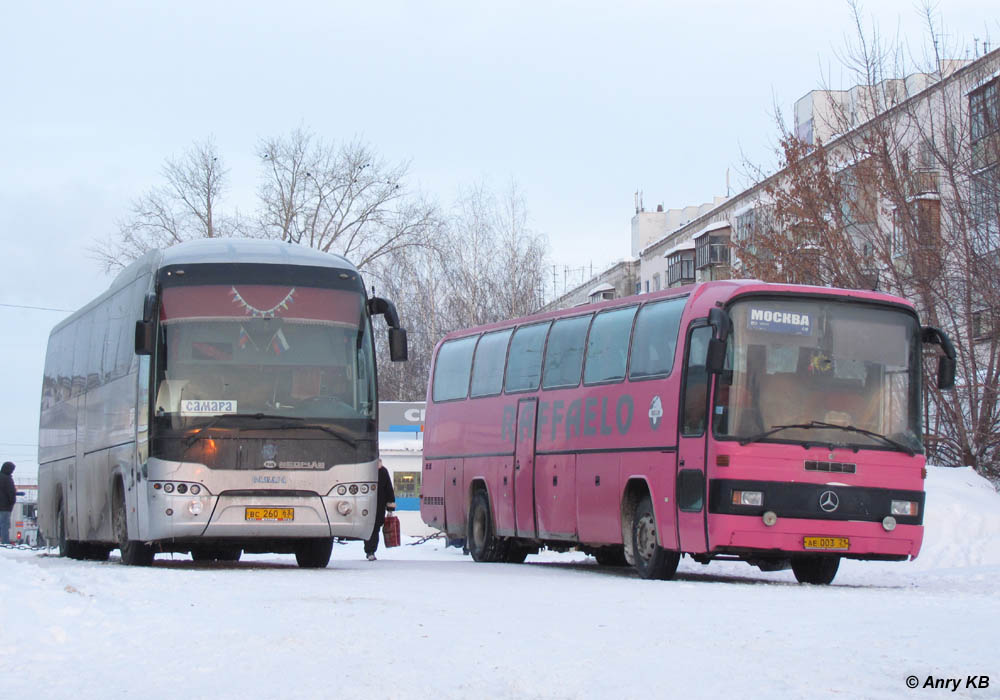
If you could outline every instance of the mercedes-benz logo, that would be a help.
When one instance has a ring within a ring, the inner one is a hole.
[[[819,506],[824,512],[831,513],[837,510],[839,503],[839,498],[835,492],[828,490],[820,494],[819,501]]]

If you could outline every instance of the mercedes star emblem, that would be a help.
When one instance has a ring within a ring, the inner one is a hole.
[[[835,492],[828,490],[822,493],[819,498],[819,503],[820,507],[824,512],[831,513],[837,510],[839,503],[839,498]]]

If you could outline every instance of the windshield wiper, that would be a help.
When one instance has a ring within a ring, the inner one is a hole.
[[[307,423],[305,418],[294,416],[288,416],[259,413],[248,416],[259,420],[272,419],[286,421],[282,424],[274,428],[278,430],[293,429],[315,429],[320,430],[338,438],[352,447],[357,447],[358,440],[345,430],[336,427],[313,423]]]
[[[739,444],[743,446],[758,441],[783,430],[790,429],[837,429],[860,434],[880,440],[889,445],[905,452],[910,456],[916,454],[915,450],[908,446],[879,433],[849,425],[845,426],[816,420],[803,424],[794,424],[773,426],[768,430],[753,436],[739,440]]]
[[[222,419],[234,414],[219,414],[210,420],[209,422],[202,426],[186,439],[184,444],[185,449],[190,448],[199,437],[206,431],[214,427],[222,420]]]

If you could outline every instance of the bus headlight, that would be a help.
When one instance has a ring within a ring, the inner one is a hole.
[[[769,527],[774,526],[777,521],[777,516],[775,512],[771,511],[768,511],[764,513],[762,520],[764,524]]]
[[[352,509],[350,502],[346,501],[341,501],[337,503],[337,509],[338,513],[342,516],[347,516],[351,513]]]
[[[919,507],[918,502],[897,500],[892,500],[890,511],[892,515],[913,516],[917,516]]]
[[[755,506],[760,507],[763,503],[763,494],[759,491],[750,491],[732,490],[732,504],[743,506]]]
[[[896,519],[891,515],[885,517],[882,521],[882,525],[885,531],[892,532],[896,527]]]
[[[192,500],[189,505],[188,509],[191,515],[195,516],[199,515],[202,511],[202,503],[198,500]]]
[[[342,485],[337,487],[337,493],[340,495],[346,495],[347,491],[347,490],[346,486]]]

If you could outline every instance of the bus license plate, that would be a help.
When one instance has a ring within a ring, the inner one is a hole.
[[[804,549],[849,550],[849,538],[845,537],[804,537]]]
[[[273,521],[277,522],[294,520],[294,508],[251,508],[249,507],[245,509],[245,520],[250,521]]]

